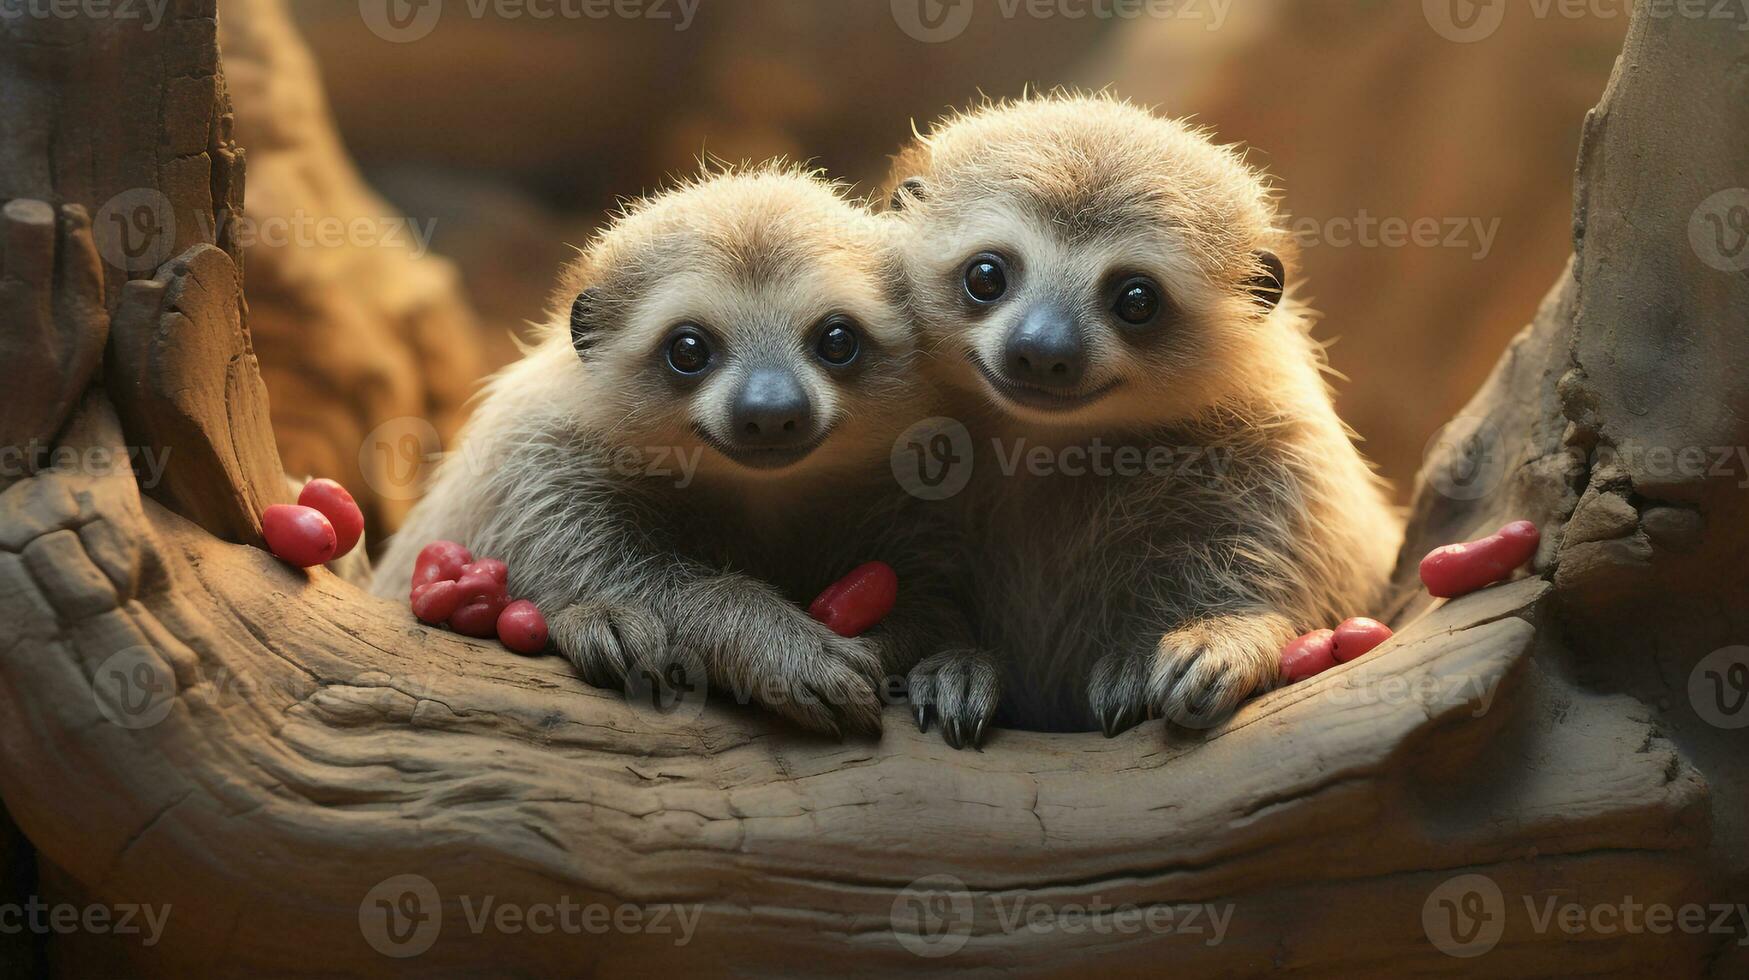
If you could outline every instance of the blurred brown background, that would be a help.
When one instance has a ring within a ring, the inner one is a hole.
[[[1404,494],[1433,432],[1462,406],[1563,268],[1571,249],[1571,176],[1582,118],[1602,92],[1626,28],[1629,2],[1592,4],[1581,17],[1488,0],[696,0],[424,0],[296,0],[291,17],[310,45],[343,141],[370,185],[416,221],[435,221],[434,249],[453,260],[478,316],[486,367],[514,356],[508,337],[542,312],[555,269],[616,202],[695,169],[701,152],[732,160],[782,155],[811,160],[869,191],[912,126],[983,95],[1019,95],[1026,86],[1105,88],[1173,114],[1193,114],[1277,177],[1304,243],[1303,291],[1325,315],[1318,334],[1333,346],[1341,412],[1366,440],[1366,450]],[[270,377],[277,423],[287,382]],[[249,147],[248,113],[240,106],[240,138]]]

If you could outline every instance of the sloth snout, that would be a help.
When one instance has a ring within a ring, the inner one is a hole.
[[[1027,386],[1059,390],[1073,390],[1080,385],[1085,374],[1087,357],[1079,325],[1071,314],[1042,304],[1028,311],[1022,320],[1009,334],[1004,349],[1004,372],[1010,381]]]
[[[737,393],[731,409],[731,430],[737,444],[750,448],[784,448],[804,444],[813,437],[813,406],[808,394],[796,377],[789,371],[762,369],[751,373]]]

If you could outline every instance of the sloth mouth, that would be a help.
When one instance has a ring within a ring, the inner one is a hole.
[[[1102,399],[1121,384],[1121,379],[1114,379],[1096,388],[1079,392],[1060,392],[1040,387],[1013,382],[998,375],[975,353],[968,353],[967,358],[975,367],[987,386],[1004,400],[1026,408],[1048,412],[1069,412],[1092,404]]]
[[[721,439],[699,424],[693,424],[693,431],[704,443],[721,455],[744,468],[763,471],[777,471],[795,465],[814,453],[834,431],[836,424],[828,426],[806,443],[782,447],[747,447],[734,445]]]

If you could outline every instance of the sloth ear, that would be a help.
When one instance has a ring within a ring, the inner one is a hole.
[[[1280,303],[1285,291],[1285,268],[1278,256],[1268,251],[1259,251],[1255,256],[1261,270],[1244,282],[1247,289],[1265,310],[1272,310]]]
[[[597,287],[590,287],[581,292],[573,302],[570,314],[570,327],[573,346],[579,356],[585,356],[596,340],[600,326],[599,319],[601,311],[601,290]]]
[[[925,185],[921,178],[911,177],[900,183],[894,190],[888,202],[888,209],[895,212],[904,210],[912,200],[920,201],[926,199]]]

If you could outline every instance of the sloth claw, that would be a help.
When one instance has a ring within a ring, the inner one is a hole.
[[[991,655],[978,651],[949,651],[927,658],[912,670],[908,680],[914,715],[920,731],[927,731],[931,715],[940,721],[943,738],[954,749],[979,746],[999,699],[1001,678]]]

